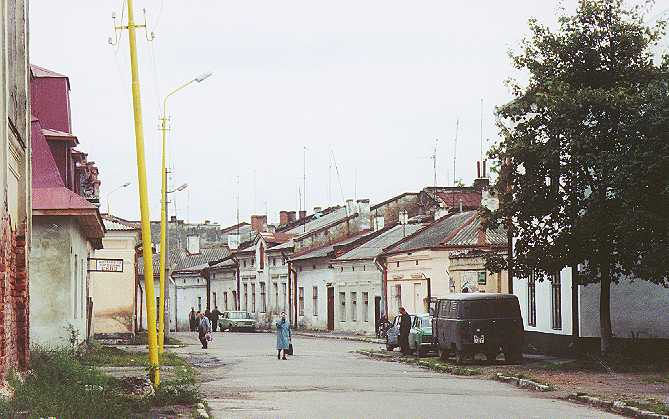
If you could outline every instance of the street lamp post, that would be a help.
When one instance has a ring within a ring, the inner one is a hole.
[[[115,192],[123,188],[124,188],[128,187],[131,183],[132,182],[127,182],[117,187],[111,191],[107,194],[107,200],[106,198],[107,204],[107,213],[110,214],[111,214],[110,203],[110,196]]]
[[[165,278],[166,252],[162,250],[166,248],[167,212],[166,208],[167,186],[166,159],[166,134],[168,129],[167,106],[167,99],[179,91],[195,82],[200,83],[212,75],[212,73],[205,73],[181,85],[166,95],[163,101],[163,113],[160,119],[160,129],[162,132],[162,165],[161,176],[162,180],[161,185],[161,210],[160,269],[159,284],[160,288],[159,309],[158,346],[160,355],[164,352],[165,302]]]

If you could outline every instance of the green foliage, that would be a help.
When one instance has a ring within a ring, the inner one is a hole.
[[[131,352],[115,347],[101,345],[94,341],[80,357],[80,362],[85,365],[102,366],[138,366],[149,367],[150,365],[147,352]],[[161,357],[161,365],[168,366],[185,366],[186,362],[175,354],[171,352],[165,352]]]
[[[495,186],[501,198],[501,209],[491,218],[492,222],[512,219],[515,241],[514,274],[523,277],[533,273],[549,275],[567,266],[583,265],[577,280],[581,283],[614,282],[627,275],[666,285],[669,277],[669,175],[669,76],[666,56],[659,65],[654,62],[652,50],[664,34],[665,21],[649,26],[644,21],[644,7],[625,8],[622,0],[593,0],[580,2],[575,15],[559,17],[559,30],[554,31],[534,20],[530,21],[531,37],[522,42],[520,53],[510,55],[516,68],[530,74],[526,86],[510,80],[515,100],[497,109],[503,141],[490,151],[490,157],[506,163]]]

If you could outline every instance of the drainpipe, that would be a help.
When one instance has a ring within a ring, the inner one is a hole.
[[[239,311],[241,307],[240,302],[241,287],[240,270],[238,262],[237,261],[236,270],[236,284],[237,282],[236,308]]]
[[[292,263],[288,261],[288,267],[289,273],[288,284],[290,320],[293,320],[293,327],[297,329],[298,319],[297,294],[297,282],[298,284],[297,271],[293,267]]]
[[[578,273],[578,269],[572,265],[571,270],[572,275],[571,288],[571,305],[572,317],[572,340],[574,347],[574,349],[578,354],[579,350],[580,326],[579,313],[579,301],[578,284],[576,278]]]
[[[211,296],[211,277],[209,269],[205,269],[201,272],[204,277],[206,282],[206,309],[211,312],[210,304]]]
[[[383,258],[377,255],[374,259],[374,263],[377,268],[382,274],[382,288],[381,297],[382,299],[381,304],[383,312],[381,314],[387,317],[388,315],[387,287],[387,261]]]

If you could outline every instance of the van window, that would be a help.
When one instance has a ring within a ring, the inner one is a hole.
[[[515,300],[484,300],[480,301],[471,301],[467,302],[463,305],[464,309],[464,317],[474,319],[494,318],[517,317],[519,316],[519,307]]]
[[[451,301],[441,301],[440,306],[439,317],[445,318],[449,318],[450,305]]]
[[[459,307],[461,304],[457,301],[451,301],[450,308],[450,313],[448,317],[451,318],[455,319],[458,318],[458,311]]]

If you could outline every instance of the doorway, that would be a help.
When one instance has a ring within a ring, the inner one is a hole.
[[[376,334],[377,333],[379,329],[380,324],[381,308],[381,299],[380,295],[375,297],[374,306],[374,311],[375,315],[374,319],[375,329],[374,328]]]
[[[334,291],[334,287],[328,287],[327,290],[327,330],[334,331],[334,310],[335,304]]]

